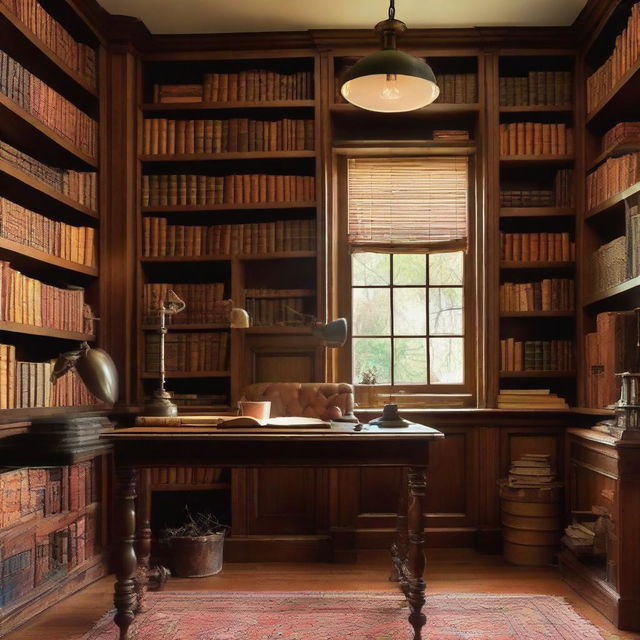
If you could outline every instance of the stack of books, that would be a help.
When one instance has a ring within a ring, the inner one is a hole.
[[[551,460],[549,454],[524,454],[519,460],[512,460],[508,478],[509,487],[540,488],[549,485],[555,480],[556,476],[551,467]]]
[[[500,389],[497,399],[497,408],[502,409],[564,409],[568,408],[566,401],[555,393],[551,393],[549,389]]]

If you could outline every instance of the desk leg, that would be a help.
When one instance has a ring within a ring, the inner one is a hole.
[[[408,568],[407,577],[408,583],[407,594],[410,610],[409,620],[414,630],[414,640],[421,640],[421,631],[426,622],[426,616],[422,612],[425,601],[425,583],[423,578],[425,566],[424,543],[425,544],[423,515],[425,507],[426,471],[425,467],[410,467],[408,473],[409,497],[409,510],[408,514],[409,534]]]
[[[136,585],[136,603],[135,614],[144,611],[144,597],[149,584],[150,559],[151,547],[151,530],[150,526],[151,508],[150,468],[143,468],[138,470],[138,484],[136,508],[136,544],[135,549],[137,558]]]
[[[401,468],[401,479],[399,491],[398,510],[396,524],[396,538],[390,549],[392,558],[392,565],[391,574],[389,580],[395,582],[400,582],[404,592],[406,583],[403,579],[403,567],[406,563],[408,551],[408,485],[407,472],[406,468]]]
[[[134,550],[135,520],[136,470],[132,466],[116,467],[117,498],[115,513],[117,530],[115,544],[116,581],[115,585],[114,602],[116,609],[114,620],[120,631],[119,640],[129,640],[129,628],[135,616],[134,612],[137,606],[136,585],[135,581],[137,565],[136,555]]]

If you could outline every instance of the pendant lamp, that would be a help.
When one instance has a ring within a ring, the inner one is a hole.
[[[396,38],[407,29],[405,23],[395,19],[395,0],[390,0],[389,18],[377,24],[374,29],[382,37],[382,50],[363,58],[345,72],[341,80],[341,94],[350,103],[367,110],[386,113],[406,112],[421,108],[435,102],[440,92],[433,71],[426,62],[396,49]]]

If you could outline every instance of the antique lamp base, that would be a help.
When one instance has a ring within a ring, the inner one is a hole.
[[[148,416],[173,417],[178,415],[178,409],[176,405],[171,402],[171,394],[164,390],[156,390],[151,401],[144,406],[143,415]]]
[[[411,422],[400,417],[397,404],[385,404],[383,408],[383,413],[381,417],[372,420],[367,424],[381,428],[405,428],[412,424]]]

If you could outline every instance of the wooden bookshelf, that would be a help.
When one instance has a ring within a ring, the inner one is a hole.
[[[575,316],[575,311],[500,311],[500,317],[505,318],[552,318],[571,317]]]
[[[187,372],[179,371],[168,371],[164,376],[169,379],[174,378],[227,378],[231,375],[230,371],[191,371]],[[159,373],[144,372],[140,376],[145,379],[159,379]]]
[[[500,209],[500,218],[527,218],[531,217],[536,218],[562,217],[575,216],[575,209],[563,207],[504,207]]]
[[[507,106],[501,105],[498,110],[502,113],[572,113],[574,108],[573,105],[523,105]]]
[[[266,160],[289,159],[316,158],[317,153],[311,150],[302,150],[298,151],[280,151],[258,152],[231,152],[209,153],[174,154],[140,155],[140,161],[149,163],[172,162],[205,162],[218,161],[241,160]]]
[[[236,211],[245,211],[249,212],[258,211],[266,211],[298,209],[315,209],[318,204],[314,201],[295,201],[293,202],[275,202],[261,203],[225,204],[185,205],[147,206],[141,208],[142,214],[165,213],[213,212]]]
[[[4,321],[0,321],[0,331],[28,335],[41,336],[65,340],[93,342],[96,336],[79,332],[74,332],[19,323]]]
[[[541,155],[520,155],[502,156],[500,159],[501,164],[506,165],[518,166],[519,165],[523,166],[549,164],[558,164],[562,165],[571,163],[575,160],[575,156],[571,155]]]
[[[613,303],[619,298],[626,296],[636,296],[640,291],[640,276],[636,276],[615,286],[591,295],[584,298],[583,305],[585,307],[598,304]]]
[[[591,162],[587,165],[587,170],[590,171],[596,168],[610,157],[614,157],[626,154],[627,153],[640,151],[640,141],[636,142],[623,142],[625,141],[613,144],[603,151]]]
[[[146,113],[165,112],[171,112],[216,111],[223,110],[234,111],[246,109],[256,110],[269,109],[273,110],[292,109],[314,109],[316,104],[314,100],[274,100],[270,101],[240,102],[205,102],[183,103],[142,103],[141,110]]]
[[[605,200],[585,213],[585,219],[593,218],[603,213],[611,211],[624,205],[624,201],[636,193],[640,192],[640,181],[627,189]]]
[[[509,262],[503,261],[499,264],[501,269],[519,270],[520,269],[526,270],[531,269],[575,269],[575,262],[571,261],[567,262],[558,261],[554,262],[553,261],[537,262]]]
[[[575,378],[576,374],[576,370],[568,371],[531,370],[527,370],[523,371],[500,371],[500,378]]]

